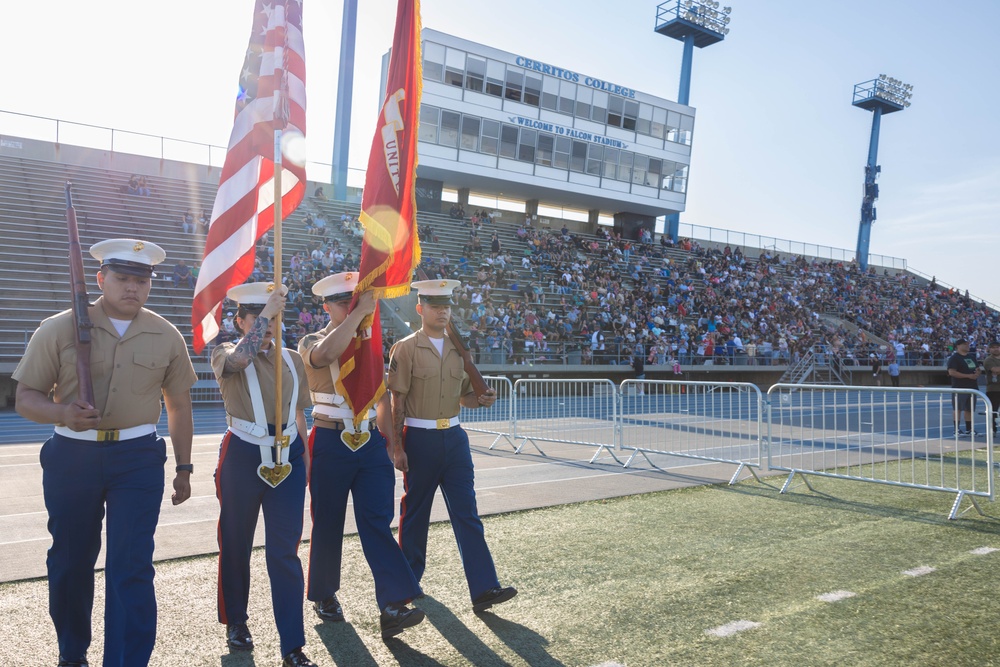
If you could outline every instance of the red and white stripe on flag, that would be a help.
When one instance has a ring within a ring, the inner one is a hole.
[[[284,129],[283,145],[297,140],[304,144],[306,124],[305,55],[302,33],[302,0],[256,0],[252,30],[239,82],[234,124],[214,206],[193,301],[192,320],[193,347],[198,354],[218,334],[222,303],[229,288],[244,283],[254,269],[256,243],[274,225],[274,129]],[[287,155],[282,161],[282,219],[287,218],[302,201],[306,185],[305,164],[300,154],[294,163]]]

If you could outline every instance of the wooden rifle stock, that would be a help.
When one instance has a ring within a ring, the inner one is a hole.
[[[65,190],[67,207],[66,214],[68,230],[70,276],[77,362],[76,362],[78,381],[78,398],[95,407],[95,403],[90,365],[91,347],[91,330],[93,326],[89,317],[89,300],[84,271],[75,209],[72,202],[71,183],[67,182]]]
[[[464,362],[464,369],[469,376],[474,393],[478,396],[484,395],[490,388],[483,376],[476,366],[469,349],[465,344],[460,334],[453,321],[449,320],[447,331],[449,337],[453,344],[457,349],[462,357]],[[420,280],[428,280],[424,271],[418,267],[416,270],[417,276]]]

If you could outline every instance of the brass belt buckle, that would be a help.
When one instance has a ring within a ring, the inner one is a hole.
[[[290,445],[290,437],[287,435],[280,435],[275,437],[275,447],[282,449],[288,448]]]
[[[438,430],[447,429],[451,427],[450,420],[451,419],[445,418],[441,419],[436,419],[436,427]]]
[[[114,429],[100,430],[97,430],[97,441],[102,442],[111,442],[119,440],[119,429]]]

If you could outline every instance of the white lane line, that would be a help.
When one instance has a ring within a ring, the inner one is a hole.
[[[936,568],[929,566],[920,566],[918,567],[903,571],[902,574],[912,577],[917,577],[925,575],[934,572]]]
[[[969,553],[973,555],[986,555],[993,552],[1000,550],[996,548],[992,547],[984,546],[971,550]]]
[[[720,637],[727,637],[737,633],[759,627],[762,623],[745,620],[739,620],[714,628],[705,630],[705,634]]]
[[[815,596],[817,600],[825,602],[835,602],[856,596],[856,593],[849,591],[839,590]]]

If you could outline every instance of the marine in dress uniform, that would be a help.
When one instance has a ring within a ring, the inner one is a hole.
[[[396,468],[404,472],[404,494],[401,501],[399,528],[399,544],[419,582],[425,568],[428,530],[434,494],[439,487],[445,500],[461,557],[474,609],[477,613],[512,598],[518,593],[514,588],[500,586],[476,505],[473,463],[467,434],[459,425],[458,415],[460,408],[491,407],[496,399],[493,389],[478,397],[473,391],[461,355],[446,333],[451,313],[453,290],[461,284],[456,280],[428,280],[412,283],[419,293],[417,309],[422,321],[421,329],[396,343],[391,350],[388,386],[391,393],[393,424],[396,440],[403,445],[396,449]]]
[[[193,425],[190,389],[197,379],[182,336],[172,324],[144,307],[150,291],[153,267],[163,261],[166,253],[156,244],[132,239],[112,239],[95,244],[89,251],[102,264],[96,280],[103,294],[88,310],[92,322],[91,371],[95,406],[79,398],[73,313],[67,310],[41,322],[15,372],[17,413],[35,422],[55,424],[55,432],[42,447],[43,492],[52,544],[48,552],[49,608],[58,639],[60,666],[87,666],[94,592],[94,568],[101,546],[102,519],[107,515],[104,666],[139,667],[147,664],[155,642],[156,622],[153,557],[154,537],[165,485],[166,442],[155,432],[164,401],[177,469],[172,500],[176,506],[190,497],[191,449]]]
[[[212,351],[212,366],[222,393],[229,427],[223,439],[215,475],[216,493],[220,503],[218,619],[227,626],[227,642],[232,650],[252,650],[253,640],[247,626],[251,553],[258,515],[263,507],[265,527],[265,555],[270,583],[272,606],[279,635],[284,667],[314,666],[301,650],[305,643],[303,612],[304,577],[297,551],[302,532],[308,457],[302,436],[306,431],[304,410],[311,404],[302,361],[297,352],[274,346],[272,318],[284,307],[286,288],[275,289],[271,283],[251,283],[231,288],[227,296],[239,304],[235,323],[243,338],[219,345]],[[275,425],[276,368],[282,369],[282,424]],[[276,434],[285,438],[285,446],[276,445]]]
[[[313,601],[316,612],[323,620],[342,621],[344,617],[336,593],[340,587],[344,526],[349,492],[353,499],[356,524],[365,556],[373,575],[383,639],[394,636],[425,619],[423,610],[406,607],[407,603],[421,594],[420,587],[391,531],[394,509],[394,489],[395,475],[391,453],[393,449],[389,397],[385,393],[359,430],[354,427],[354,414],[336,387],[340,357],[353,340],[364,318],[374,313],[375,301],[371,292],[362,293],[354,310],[348,310],[358,279],[358,273],[346,272],[327,276],[313,286],[313,292],[324,299],[324,309],[330,317],[330,323],[322,331],[305,336],[298,346],[306,369],[313,402],[313,425],[308,444],[311,463],[310,489],[312,521],[307,598]]]

